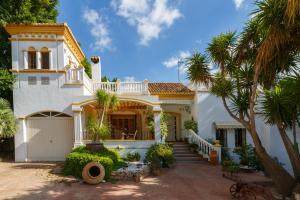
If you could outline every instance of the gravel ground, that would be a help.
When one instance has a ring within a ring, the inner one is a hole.
[[[221,166],[212,166],[205,162],[198,164],[178,164],[172,169],[167,169],[162,171],[161,176],[155,177],[147,177],[139,183],[131,181],[120,181],[116,183],[104,183],[94,186],[87,185],[70,177],[64,177],[58,174],[61,170],[61,163],[14,163],[0,162],[0,199],[34,200],[63,199],[82,199],[86,200],[95,199],[111,200],[120,199],[166,200],[197,200],[222,200],[231,199],[229,192],[229,188],[233,183],[232,181],[222,178]],[[259,175],[251,175],[251,177],[259,177]]]

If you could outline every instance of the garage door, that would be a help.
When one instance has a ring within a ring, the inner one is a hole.
[[[29,161],[61,161],[65,160],[66,155],[70,152],[73,146],[74,140],[73,118],[63,113],[53,112],[42,112],[34,115],[28,118],[27,123],[27,157]]]

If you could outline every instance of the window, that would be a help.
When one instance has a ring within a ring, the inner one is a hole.
[[[52,111],[48,112],[42,112],[36,113],[30,116],[31,117],[71,117],[71,116],[64,113]]]
[[[49,85],[49,81],[50,83],[49,78],[50,77],[43,77],[45,76],[41,77],[41,84],[44,85]]]
[[[34,76],[28,76],[28,85],[36,85],[37,83],[37,78]]]
[[[28,52],[28,68],[31,69],[35,69],[37,68],[36,59],[36,50],[35,52],[34,48],[30,48]]]
[[[240,128],[239,129],[235,129],[235,147],[240,147],[246,144],[246,129]]]
[[[217,129],[216,132],[216,140],[219,140],[221,145],[224,147],[227,147],[227,130],[225,129]]]
[[[41,49],[41,68],[44,69],[50,69],[50,65],[49,62],[50,64],[49,60],[50,62],[49,57],[49,53],[48,49],[44,47],[44,48]]]

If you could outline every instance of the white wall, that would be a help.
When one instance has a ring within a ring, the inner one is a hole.
[[[12,41],[12,69],[16,70],[17,69],[24,69],[24,54],[23,52],[28,50],[30,47],[34,47],[37,51],[40,51],[42,47],[47,47],[52,53],[52,58],[51,62],[52,62],[53,69],[63,69],[64,65],[62,56],[56,56],[59,55],[63,55],[63,42],[61,41]]]
[[[207,91],[199,91],[196,95],[195,100],[195,104],[198,104],[193,106],[193,111],[198,122],[199,135],[204,139],[209,138],[215,138],[215,129],[212,122],[219,121],[234,121],[227,112],[224,107],[221,99],[211,94]],[[264,123],[263,117],[258,117],[256,121],[257,131],[262,143],[266,150],[273,158],[277,158],[279,162],[283,163],[285,168],[292,174],[292,168],[286,151],[280,136],[278,132],[277,127],[268,125]],[[228,146],[230,148],[234,147],[234,130],[229,128],[227,132]],[[254,145],[250,134],[247,132],[246,140],[248,144]],[[300,141],[300,131],[298,127],[298,133],[297,138],[299,144]],[[291,131],[287,132],[292,140],[292,135]]]

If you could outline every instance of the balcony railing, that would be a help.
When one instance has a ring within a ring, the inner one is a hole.
[[[104,90],[110,93],[121,94],[147,94],[149,93],[148,88],[148,81],[146,80],[142,82],[122,82],[118,80],[119,81],[113,82],[93,82],[85,73],[83,68],[68,68],[66,71],[66,83],[69,84],[84,84],[84,86],[88,88],[88,89],[91,93],[99,89]]]
[[[104,90],[111,93],[122,94],[147,94],[149,93],[148,88],[148,81],[146,80],[142,82],[119,82],[121,81],[113,82],[104,82],[94,83],[93,85],[94,91],[98,89]]]

